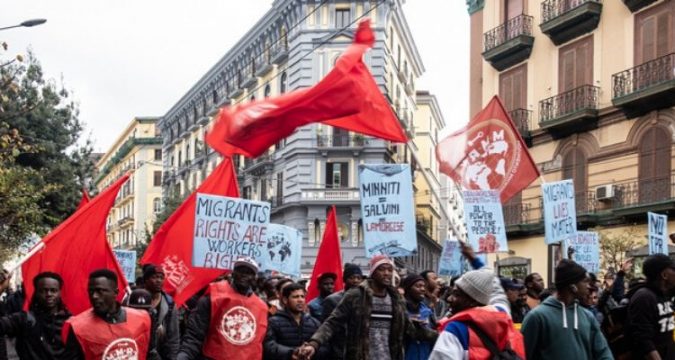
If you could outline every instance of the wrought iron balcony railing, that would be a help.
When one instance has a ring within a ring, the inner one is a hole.
[[[336,147],[359,147],[363,146],[367,144],[367,140],[363,136],[359,135],[337,135],[333,136],[327,135],[317,135],[317,148]]]
[[[532,111],[525,109],[516,109],[509,112],[509,114],[519,132],[523,135],[527,135],[532,127],[530,125],[532,117]]]
[[[613,90],[613,98],[619,98],[675,79],[675,53],[672,53],[655,59],[618,73],[612,76]]]
[[[533,17],[524,14],[513,18],[501,25],[489,31],[484,34],[484,53],[498,46],[503,44],[512,39],[522,35],[532,36],[532,29]]]
[[[546,22],[562,15],[586,3],[591,2],[600,2],[600,0],[545,0],[541,5],[542,24]]]
[[[566,115],[572,114],[581,110],[597,109],[598,103],[599,88],[591,85],[585,85],[543,100],[539,102],[540,123],[543,123],[555,120]]]

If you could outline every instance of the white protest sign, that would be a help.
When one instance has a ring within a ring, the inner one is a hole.
[[[136,250],[119,250],[115,249],[113,251],[116,258],[123,272],[127,282],[135,282],[135,274],[137,254]]]
[[[261,265],[261,270],[266,270],[277,271],[283,274],[300,277],[301,275],[302,232],[292,227],[270,223],[267,230],[265,240],[266,244],[258,261]]]
[[[568,248],[574,249],[573,250],[572,260],[585,268],[589,272],[598,273],[600,269],[599,242],[598,232],[577,231],[577,233],[566,240]]]
[[[262,252],[270,216],[270,203],[198,193],[196,201],[192,261],[193,267],[227,269],[231,269],[235,260],[239,257],[246,256],[257,260]]]
[[[669,255],[668,246],[667,215],[664,215],[648,212],[648,227],[649,249],[649,255],[658,254],[662,254]]]
[[[577,233],[575,194],[574,185],[572,180],[564,180],[562,181],[542,184],[544,211],[545,241],[548,244],[554,244],[565,240]]]
[[[466,224],[468,238],[471,245],[477,253],[484,253],[507,252],[508,248],[503,214],[499,191],[493,190],[465,190],[463,193]]]

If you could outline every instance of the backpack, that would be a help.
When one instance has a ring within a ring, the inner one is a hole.
[[[525,360],[518,355],[510,346],[508,343],[504,349],[500,351],[497,347],[496,343],[481,329],[476,325],[470,322],[465,322],[465,324],[475,332],[481,340],[485,346],[490,352],[492,356],[491,360]]]

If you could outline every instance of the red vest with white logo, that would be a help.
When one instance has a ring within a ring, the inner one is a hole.
[[[151,320],[147,312],[125,307],[126,321],[122,323],[111,324],[100,318],[90,309],[76,316],[71,317],[66,323],[63,330],[64,335],[63,339],[67,339],[67,335],[71,327],[83,351],[86,360],[109,360],[133,358],[145,360],[150,342]],[[134,353],[137,357],[131,357]]]
[[[440,320],[438,327],[438,331],[444,331],[447,324],[451,322],[460,322],[464,323],[471,322],[477,326],[492,339],[500,350],[504,350],[507,345],[522,358],[525,359],[525,348],[522,334],[514,328],[511,318],[505,313],[497,310],[491,306],[477,307],[462,311],[448,319]],[[493,358],[490,352],[485,346],[480,338],[471,328],[467,326],[469,334],[468,350],[469,360],[487,360]]]
[[[262,359],[263,353],[263,342],[267,327],[267,305],[254,294],[250,296],[241,295],[226,281],[210,284],[209,291],[211,303],[211,314],[208,334],[202,350],[203,355],[216,360],[233,358],[251,360]]]

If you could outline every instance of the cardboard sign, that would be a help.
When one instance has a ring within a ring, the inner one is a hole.
[[[463,257],[461,253],[461,248],[460,243],[456,240],[451,240],[445,239],[441,255],[439,261],[438,275],[443,276],[458,277],[463,273],[464,265]]]
[[[494,190],[481,191],[463,190],[465,217],[468,238],[471,245],[477,253],[486,253],[507,252],[508,248],[502,208],[499,192]]]
[[[555,244],[570,238],[577,233],[575,194],[574,185],[572,180],[564,180],[562,181],[542,184],[544,211],[545,241],[548,244]]]
[[[359,165],[359,173],[361,205],[361,213],[364,230],[364,240],[367,258],[380,254],[384,254],[393,257],[410,256],[416,254],[417,242],[412,189],[412,178],[409,164],[387,164],[385,165]]]
[[[121,268],[128,283],[135,282],[135,274],[137,254],[136,250],[113,250],[115,256]]]
[[[269,270],[296,277],[301,277],[302,232],[294,228],[278,224],[269,223],[267,230],[265,244],[261,255],[258,261],[261,265],[261,271]]]
[[[211,268],[231,270],[238,257],[250,257],[254,259],[260,258],[265,245],[265,241],[270,215],[270,204],[266,202],[252,201],[239,198],[234,198],[198,193],[196,199],[192,262],[194,267]]]
[[[648,212],[648,227],[649,249],[649,255],[657,254],[661,253],[667,255],[669,254],[668,244],[667,215],[664,215]]]
[[[572,257],[572,260],[582,266],[589,272],[598,273],[600,269],[599,242],[598,232],[578,231],[576,236],[572,236],[566,240],[567,247],[574,250]],[[565,249],[565,254],[568,252]]]

